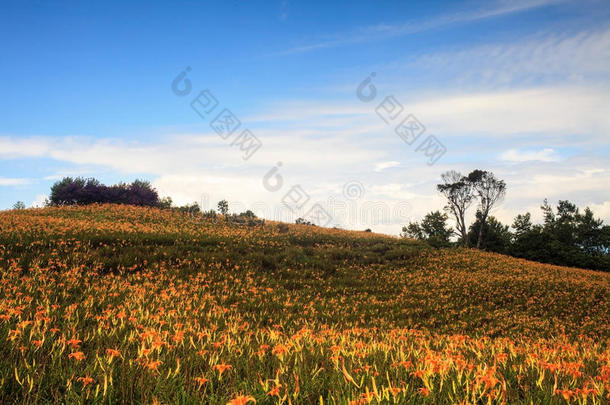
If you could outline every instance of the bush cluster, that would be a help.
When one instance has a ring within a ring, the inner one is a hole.
[[[129,184],[125,183],[121,183],[109,186],[104,185],[94,178],[78,178],[67,177],[55,183],[52,187],[49,201],[50,205],[84,205],[96,203],[103,203],[126,204],[140,206],[160,207],[162,203],[157,192],[148,181],[136,180]]]

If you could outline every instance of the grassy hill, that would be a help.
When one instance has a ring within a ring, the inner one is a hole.
[[[605,403],[610,397],[610,274],[541,264],[473,250],[435,250],[417,242],[368,233],[268,222],[263,225],[236,224],[173,212],[125,206],[88,206],[0,212],[0,403],[241,403],[250,399],[262,403],[550,403],[576,402]]]

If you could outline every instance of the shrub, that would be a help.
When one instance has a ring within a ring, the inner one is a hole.
[[[67,177],[55,183],[51,188],[50,205],[84,205],[96,203],[104,203],[127,204],[141,206],[153,206],[162,207],[166,205],[168,200],[160,201],[156,190],[155,190],[148,181],[136,180],[130,184],[121,183],[110,186],[105,185],[93,178],[86,179],[78,177],[76,178]],[[171,205],[171,198],[169,202]]]
[[[217,203],[218,211],[224,216],[226,216],[228,214],[229,210],[228,202],[226,200],[222,200]]]

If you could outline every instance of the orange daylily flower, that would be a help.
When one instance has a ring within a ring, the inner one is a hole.
[[[204,377],[196,377],[195,380],[196,381],[198,382],[199,386],[198,388],[201,388],[201,386],[209,381],[210,380]]]
[[[248,396],[239,395],[227,403],[227,405],[245,405],[250,402],[252,402],[256,403],[256,401],[254,397],[248,395]]]
[[[158,367],[163,363],[160,361],[153,361],[146,363],[145,367],[146,366],[149,369],[153,371],[158,371]]]
[[[111,361],[114,357],[116,357],[120,356],[120,352],[118,350],[110,348],[109,347],[106,351],[107,356],[109,356]]]
[[[418,389],[418,391],[420,394],[421,395],[427,397],[430,393],[429,389],[424,387],[422,387]]]
[[[276,396],[279,398],[280,395],[279,394],[280,387],[283,385],[279,384],[278,384],[265,395],[270,396]]]
[[[82,377],[77,378],[77,380],[82,382],[83,386],[84,387],[91,383],[93,383],[95,380],[87,375],[88,376]]]
[[[71,339],[66,341],[67,344],[71,346],[75,349],[79,347],[82,342],[82,340],[74,338]]]
[[[218,371],[220,376],[226,371],[232,368],[232,366],[231,365],[221,364],[217,364],[213,366],[213,370],[214,369]]]
[[[86,357],[84,353],[82,352],[73,352],[68,355],[68,358],[73,358],[78,361],[84,360]]]

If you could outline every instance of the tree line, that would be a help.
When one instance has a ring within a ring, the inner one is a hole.
[[[546,263],[610,271],[610,227],[597,218],[588,207],[581,211],[575,204],[561,199],[555,209],[545,200],[541,208],[543,215],[543,224],[533,224],[530,212],[518,215],[510,226],[503,224],[489,213],[505,197],[507,185],[490,171],[474,170],[466,176],[454,170],[443,173],[437,189],[447,200],[443,211],[430,212],[419,222],[412,222],[402,228],[402,236],[423,240],[436,247],[449,247],[454,246],[473,247]],[[141,180],[107,186],[92,178],[66,177],[52,185],[47,205],[84,205],[98,203],[128,204],[178,210],[194,215],[201,215],[207,218],[216,218],[216,211],[202,212],[197,202],[176,208],[169,197],[161,198],[149,182]],[[259,222],[253,212],[249,210],[240,214],[230,214],[227,200],[218,202],[218,211],[226,220],[255,224]],[[466,222],[466,213],[476,205],[475,219],[471,225]],[[26,208],[22,202],[17,202],[13,208],[18,209]],[[448,223],[450,216],[455,223],[455,231]],[[311,224],[300,217],[295,223]]]
[[[52,185],[50,196],[46,199],[45,206],[85,205],[98,203],[123,204],[176,210],[193,216],[198,215],[209,219],[217,217],[217,212],[213,209],[204,212],[197,202],[180,206],[174,206],[172,199],[168,197],[160,198],[156,189],[147,181],[137,179],[131,183],[120,183],[108,186],[94,178],[66,177]],[[229,214],[229,205],[226,200],[222,200],[217,203],[218,213],[226,219],[234,222],[257,221],[257,216],[250,210],[237,214]],[[13,209],[26,209],[24,202],[19,201],[13,205]]]
[[[402,236],[424,240],[436,247],[460,246],[477,248],[541,262],[599,270],[610,271],[610,226],[597,219],[588,207],[581,211],[576,205],[566,200],[560,200],[555,210],[545,199],[541,208],[544,220],[542,224],[533,224],[530,212],[518,215],[510,226],[503,224],[489,213],[506,195],[506,184],[489,171],[475,170],[465,176],[455,171],[449,171],[441,175],[441,183],[437,185],[437,189],[446,199],[445,212],[438,211],[430,212],[419,222],[412,222],[402,228]],[[472,224],[468,225],[465,218],[468,210],[476,204],[475,218]],[[455,230],[447,224],[450,216],[455,223]]]

